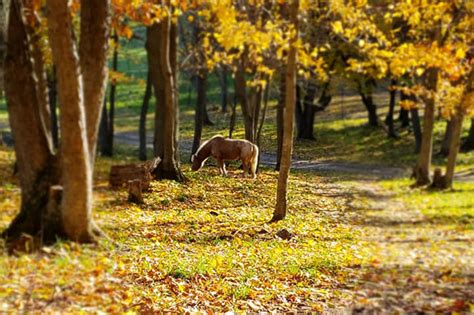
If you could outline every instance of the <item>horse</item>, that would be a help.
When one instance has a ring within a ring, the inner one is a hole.
[[[206,160],[210,157],[212,157],[216,159],[220,172],[223,176],[227,176],[227,173],[224,162],[228,160],[241,160],[243,165],[243,173],[242,175],[244,178],[249,171],[253,178],[256,179],[256,171],[257,167],[259,150],[257,146],[251,142],[246,140],[232,139],[226,138],[220,135],[216,135],[202,144],[191,158],[192,166],[192,171],[197,171],[202,168]]]

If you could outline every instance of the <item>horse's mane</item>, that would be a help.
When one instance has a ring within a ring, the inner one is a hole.
[[[202,143],[196,151],[195,153],[196,157],[202,149],[212,140],[218,137],[222,137],[222,135],[216,135],[207,140]]]

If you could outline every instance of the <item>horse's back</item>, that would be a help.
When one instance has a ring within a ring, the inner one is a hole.
[[[222,136],[215,136],[209,141],[212,141],[212,155],[216,158],[226,160],[235,160],[244,158],[248,157],[246,156],[253,151],[255,145],[251,142],[247,140],[241,139],[234,139],[226,138]]]

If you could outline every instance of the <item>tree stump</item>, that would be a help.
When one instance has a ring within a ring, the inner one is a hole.
[[[131,202],[138,204],[143,204],[144,202],[142,192],[142,181],[139,179],[134,179],[136,180],[132,180],[128,181],[128,193],[129,193],[128,197],[128,201]]]
[[[443,176],[442,171],[440,168],[436,168],[434,171],[433,177],[433,181],[431,185],[431,188],[438,189],[446,189],[447,187],[446,179],[444,175]]]
[[[136,164],[118,165],[112,166],[110,173],[109,181],[111,188],[120,188],[128,185],[129,181],[136,180],[141,180],[141,187],[142,191],[149,189],[149,185],[153,177],[153,173],[161,161],[160,157],[156,157],[155,159],[142,163]]]

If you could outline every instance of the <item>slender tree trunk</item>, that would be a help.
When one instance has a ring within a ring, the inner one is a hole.
[[[290,15],[291,23],[295,26],[296,33],[290,40],[290,46],[288,54],[288,60],[286,72],[286,87],[284,116],[283,137],[281,160],[279,175],[278,180],[276,204],[271,222],[279,221],[285,218],[287,211],[287,189],[288,179],[291,163],[291,158],[293,142],[294,114],[294,109],[296,101],[296,77],[297,59],[296,48],[293,44],[297,41],[298,35],[298,20],[299,0],[293,0],[290,6]]]
[[[312,82],[308,82],[305,95],[303,99],[303,109],[304,107],[303,115],[303,125],[297,138],[311,140],[315,140],[313,133],[313,129],[315,116],[315,111],[314,100],[316,96],[317,89],[315,84]]]
[[[232,138],[232,135],[235,128],[236,118],[236,113],[237,101],[234,97],[234,100],[231,105],[232,112],[231,115],[229,123],[229,138]]]
[[[204,119],[204,109],[206,105],[207,76],[207,73],[197,76],[197,96],[195,114],[195,121],[194,136],[192,150],[191,154],[195,154],[200,145],[203,125]]]
[[[270,86],[270,81],[267,81],[267,83],[264,91],[263,102],[263,107],[259,125],[258,127],[256,139],[257,139],[257,145],[260,149],[261,140],[260,142],[264,123],[265,123],[266,114],[269,100],[270,90],[271,84]],[[261,155],[260,153],[258,157],[257,172],[258,172],[260,164],[261,159]]]
[[[472,103],[472,99],[474,96],[474,69],[471,69],[465,87],[459,108],[457,110],[455,115],[452,119],[453,121],[451,143],[450,142],[449,154],[447,163],[445,177],[444,175],[445,188],[451,189],[453,185],[454,176],[457,157],[461,143],[461,139],[462,127],[464,119],[464,112]]]
[[[417,154],[421,151],[422,134],[420,121],[418,109],[415,108],[410,110],[411,121],[412,123],[413,132],[415,140],[415,153]]]
[[[214,124],[210,119],[208,111],[207,102],[205,102],[204,110],[203,121],[204,125],[209,126],[213,126]],[[204,91],[206,97],[207,95],[207,91],[208,90]],[[206,88],[207,90],[207,87]]]
[[[365,106],[367,110],[368,114],[368,122],[369,126],[373,127],[377,127],[378,125],[378,121],[377,110],[376,106],[373,101],[373,92],[372,85],[369,83],[363,87],[359,90],[363,103]]]
[[[245,139],[254,142],[255,138],[253,126],[253,121],[252,112],[253,112],[250,108],[249,99],[251,98],[248,94],[245,74],[244,57],[242,57],[239,61],[237,69],[235,73],[235,78],[234,82],[235,86],[235,94],[238,101],[240,103],[244,120],[245,134]]]
[[[388,127],[388,136],[391,138],[397,138],[398,136],[395,130],[394,119],[394,114],[396,102],[396,91],[395,87],[397,83],[397,81],[393,79],[391,81],[391,85],[389,89],[390,98],[389,103],[389,110],[385,120],[385,123]]]
[[[83,85],[83,101],[85,110],[88,150],[91,162],[91,167],[93,168],[95,158],[99,125],[104,97],[106,90],[108,71],[109,28],[110,24],[109,9],[110,0],[95,0],[93,1],[81,1],[80,33],[79,52],[80,63]],[[115,49],[117,49],[118,37],[114,33]],[[113,125],[113,117],[108,121]]]
[[[221,104],[222,112],[225,113],[227,112],[228,100],[228,79],[227,68],[224,66],[222,66],[219,78],[220,78],[221,92]]]
[[[48,77],[49,100],[50,111],[51,117],[50,116],[52,139],[54,148],[58,149],[59,143],[59,129],[57,111],[57,93],[56,84],[57,84],[55,76],[55,69],[53,69]]]
[[[305,124],[305,107],[304,109],[305,103],[304,105],[301,99],[301,97],[302,92],[301,91],[301,87],[297,82],[296,90],[296,94],[295,115],[295,119],[297,131],[297,137],[300,138],[304,131],[305,127],[304,122]]]
[[[453,185],[455,169],[456,162],[461,142],[461,135],[464,116],[460,110],[459,110],[454,117],[451,118],[452,123],[452,127],[451,141],[450,141],[448,158],[446,168],[446,172],[444,178],[444,188],[451,189]]]
[[[462,150],[467,152],[470,151],[474,150],[474,117],[472,120],[471,118],[471,123],[468,135],[463,144],[462,149]]]
[[[117,87],[117,83],[114,79],[110,84],[109,95],[109,107],[107,110],[107,101],[104,97],[104,103],[102,112],[102,116],[100,121],[99,136],[99,148],[102,156],[112,157],[114,152],[113,148],[114,140],[114,127],[115,105],[115,100]],[[116,72],[118,69],[118,36],[115,32],[112,38],[114,42],[113,48],[114,46],[112,61],[112,70]]]
[[[152,89],[151,82],[150,73],[149,70],[147,74],[146,87],[145,92],[141,109],[139,127],[139,159],[143,161],[147,160],[147,146],[146,125],[147,115],[150,101],[152,94]]]
[[[30,45],[31,56],[33,60],[34,70],[35,76],[37,80],[36,88],[40,114],[42,124],[46,134],[51,134],[50,107],[48,88],[48,83],[44,66],[44,58],[40,40],[40,36],[31,25],[27,24],[26,28]],[[34,20],[36,24],[35,26],[38,26],[40,22],[37,17],[32,14],[33,7],[31,6],[25,8],[25,20]],[[54,146],[51,142],[49,145]]]
[[[283,125],[284,121],[283,114],[285,109],[286,99],[285,101],[286,87],[286,79],[285,72],[282,68],[280,75],[279,94],[279,98],[277,106],[277,159],[275,168],[276,172],[280,170],[281,160],[282,149],[283,137]]]
[[[408,127],[410,123],[409,112],[408,110],[401,108],[400,109],[398,120],[401,122],[401,127],[404,128]]]
[[[8,39],[8,44],[5,61],[5,86],[10,124],[14,140],[14,144],[21,190],[21,206],[19,214],[15,217],[6,230],[2,232],[2,237],[9,242],[14,240],[24,233],[35,236],[40,235],[45,241],[46,233],[41,234],[43,228],[48,227],[48,232],[54,235],[60,234],[60,225],[50,226],[44,219],[44,211],[48,202],[48,190],[54,179],[58,179],[53,172],[54,158],[48,139],[51,135],[46,134],[41,119],[36,84],[36,80],[34,76],[34,67],[29,51],[26,28],[21,17],[22,8],[19,1],[14,1],[11,6],[9,14]],[[56,213],[56,218],[60,217],[60,213]]]
[[[449,152],[452,140],[454,129],[453,131],[454,127],[455,120],[452,119],[448,121],[447,120],[445,132],[442,143],[440,152],[439,153],[441,156],[446,157],[449,155]]]
[[[432,155],[433,131],[435,116],[435,99],[431,97],[425,100],[425,110],[424,114],[422,138],[420,153],[418,159],[417,164],[414,170],[414,173],[416,181],[415,186],[423,186],[431,183],[430,170]],[[435,92],[438,80],[438,69],[429,69],[427,72],[427,87],[429,91]]]

